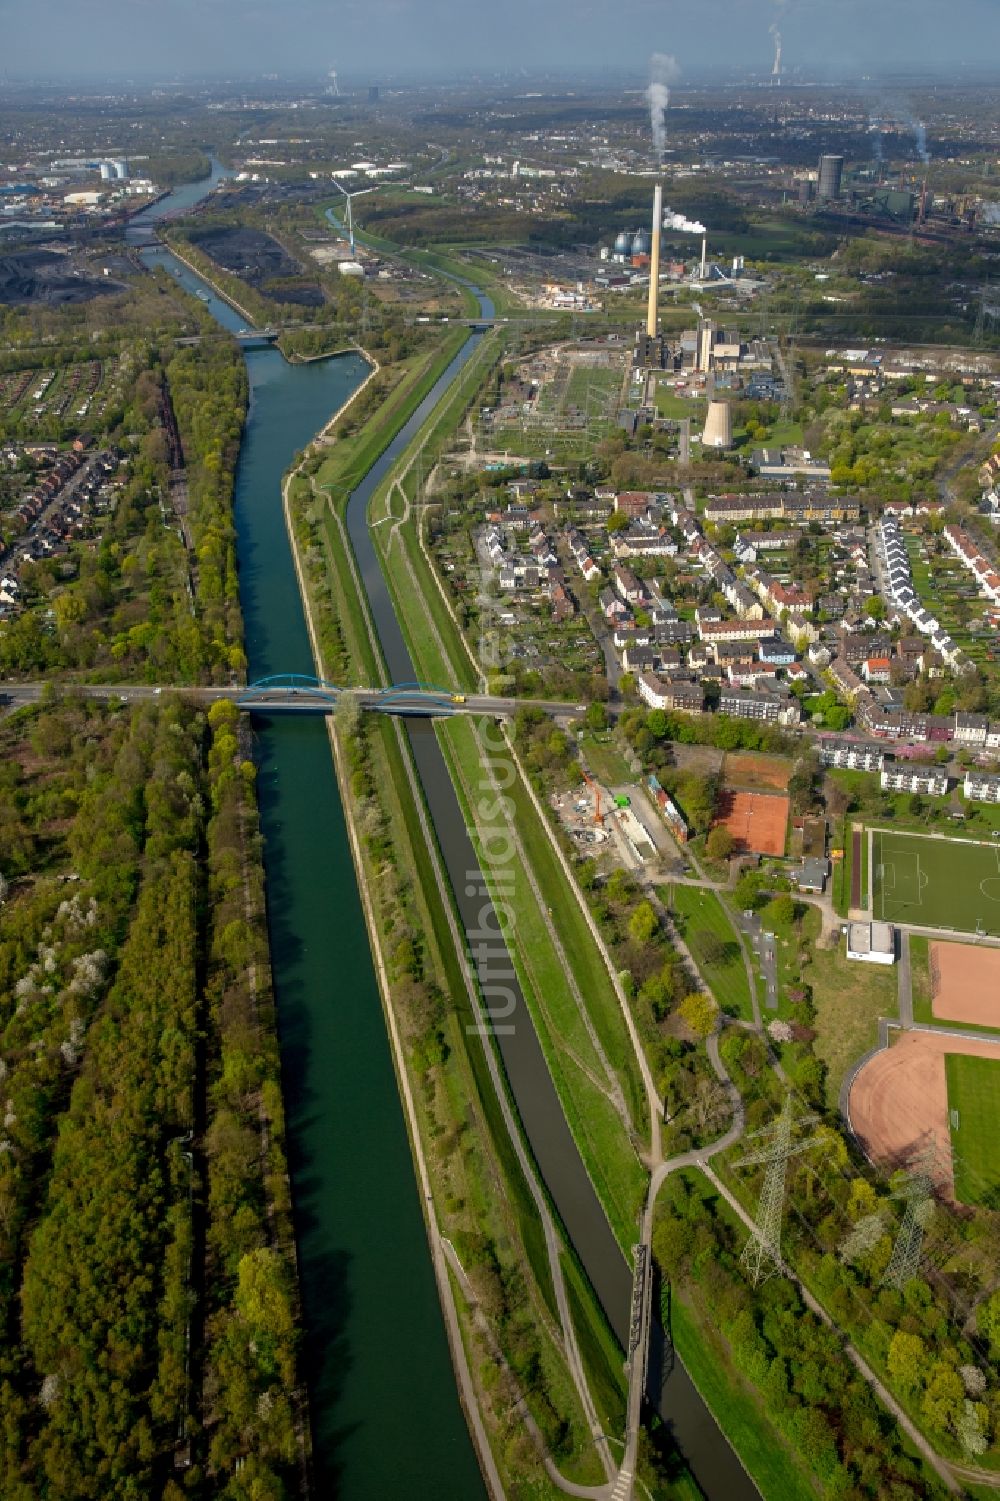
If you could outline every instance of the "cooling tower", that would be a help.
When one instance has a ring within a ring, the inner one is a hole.
[[[662,195],[662,185],[657,183],[654,190],[651,242],[650,277],[646,331],[649,338],[655,338],[658,331],[658,295],[661,228],[663,216]]]
[[[733,439],[732,416],[732,406],[726,401],[714,400],[709,403],[702,440],[703,448],[727,449],[731,447]]]

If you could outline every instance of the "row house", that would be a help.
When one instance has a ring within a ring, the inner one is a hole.
[[[974,576],[981,592],[995,604],[1000,603],[1000,577],[994,564],[984,556],[975,542],[961,527],[950,525],[944,528],[943,536],[963,564]]]
[[[623,532],[617,534],[612,544],[616,556],[620,558],[631,557],[677,557],[679,550],[678,546],[664,529],[655,526],[638,523]]]
[[[782,667],[788,667],[795,663],[796,655],[794,647],[779,638],[761,641],[758,646],[758,654],[761,662],[770,665]]]
[[[958,744],[966,746],[985,747],[987,736],[990,726],[987,716],[979,714],[955,712],[953,740]]]
[[[643,604],[647,597],[643,584],[631,570],[620,563],[616,563],[612,570],[611,578],[614,589],[620,597],[630,605],[634,606]]]
[[[645,515],[657,502],[661,501],[663,497],[656,492],[638,491],[624,491],[614,495],[613,499],[614,509],[632,519],[636,519]]]
[[[883,790],[902,791],[930,796],[945,796],[948,790],[950,780],[945,772],[936,768],[920,768],[894,763],[892,767],[882,769],[880,776],[880,785]]]
[[[843,624],[837,631],[838,655],[854,668],[872,656],[890,656],[892,651],[892,638],[887,634],[853,630]]]
[[[891,659],[887,656],[873,656],[865,659],[861,666],[861,676],[866,683],[889,684],[891,680]]]
[[[725,667],[736,664],[752,665],[758,660],[759,642],[747,640],[721,641],[713,644],[712,651],[715,660],[720,666]]]
[[[706,501],[703,514],[705,522],[724,525],[749,520],[782,519],[785,513],[783,497],[779,494],[762,496],[738,496],[728,495],[711,497]]]
[[[637,679],[637,688],[639,696],[650,708],[691,713],[701,713],[704,706],[704,694],[700,685],[690,682],[664,680],[652,672],[644,672]]]
[[[578,531],[571,529],[566,533],[567,543],[575,563],[586,582],[593,582],[601,576],[601,571],[591,554],[585,538]]]
[[[696,622],[699,638],[707,643],[714,644],[721,641],[758,641],[772,638],[777,635],[777,628],[773,621],[767,619],[759,620],[725,620],[713,621],[700,619]]]
[[[611,588],[604,588],[599,595],[599,605],[607,621],[612,624],[623,622],[631,618],[631,612],[623,600]]]
[[[820,761],[823,766],[854,770],[873,771],[881,771],[885,765],[886,757],[885,752],[878,748],[859,742],[832,739],[822,741],[819,746]]]
[[[726,716],[792,725],[797,724],[802,716],[798,699],[784,698],[778,693],[755,691],[724,687],[720,695],[719,712]]]
[[[543,528],[535,522],[529,535],[529,548],[539,566],[548,569],[558,568],[559,564],[558,556],[549,538]]]
[[[762,602],[754,597],[749,588],[743,583],[738,580],[733,579],[729,585],[723,588],[725,596],[737,615],[743,619],[764,619],[764,607]]]
[[[863,686],[862,681],[845,660],[838,657],[832,661],[828,669],[829,675],[838,690],[850,701],[854,700]]]

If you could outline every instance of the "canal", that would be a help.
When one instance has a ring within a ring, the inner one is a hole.
[[[318,1492],[352,1501],[386,1494],[472,1499],[484,1491],[456,1395],[384,1023],[325,728],[317,719],[255,720],[272,953],[278,1007]],[[236,478],[235,502],[241,594],[251,679],[280,671],[311,672],[313,665],[279,497],[281,478],[288,465],[359,383],[368,367],[355,355],[292,367],[273,349],[246,351],[252,399]],[[503,1060],[539,1168],[611,1325],[625,1344],[631,1277],[572,1139],[522,996],[517,994],[514,1029],[500,1041]],[[348,528],[392,680],[412,681],[415,675],[366,525],[367,502],[482,336],[473,333],[424,402],[349,499]],[[750,1501],[756,1493],[679,1362],[669,1363],[656,1403],[705,1494],[720,1501]],[[407,732],[463,920],[474,926],[483,905],[464,896],[476,859],[432,725],[410,721]],[[159,263],[190,290],[209,295],[207,307],[222,325],[236,332],[245,322],[167,251],[149,243],[152,225],[178,208],[173,194],[140,217],[132,236],[149,264]],[[484,318],[493,310],[479,293]],[[220,173],[199,186],[208,193]]]

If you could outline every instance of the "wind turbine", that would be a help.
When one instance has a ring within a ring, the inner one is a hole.
[[[355,245],[352,206],[353,197],[362,196],[375,190],[371,187],[359,190],[353,193],[349,192],[335,177],[331,179],[334,184],[347,200],[347,225],[350,248],[353,257],[355,253]]]

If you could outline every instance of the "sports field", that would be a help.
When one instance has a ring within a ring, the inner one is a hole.
[[[875,829],[873,836],[872,884],[874,917],[878,920],[964,932],[1000,936],[1000,848],[961,841],[904,835]]]
[[[945,1058],[949,1117],[953,1154],[955,1193],[958,1200],[964,1204],[994,1207],[1000,1203],[1000,1062],[990,1058],[950,1054]]]
[[[986,1193],[988,1184],[1000,1182],[1000,1162],[996,1143],[1000,1112],[1000,1044],[931,1030],[900,1033],[890,1046],[869,1057],[851,1082],[849,1101],[850,1125],[867,1157],[892,1171],[933,1150],[938,1186],[946,1197],[970,1203],[978,1201],[965,1197],[971,1192]],[[952,1126],[954,1109],[958,1111],[958,1128]],[[972,1066],[982,1066],[982,1073],[973,1072]],[[953,1077],[960,1081],[953,1091]]]
[[[738,851],[780,856],[784,854],[789,806],[788,795],[729,790],[724,789],[720,794],[714,823],[724,825],[732,834]]]

